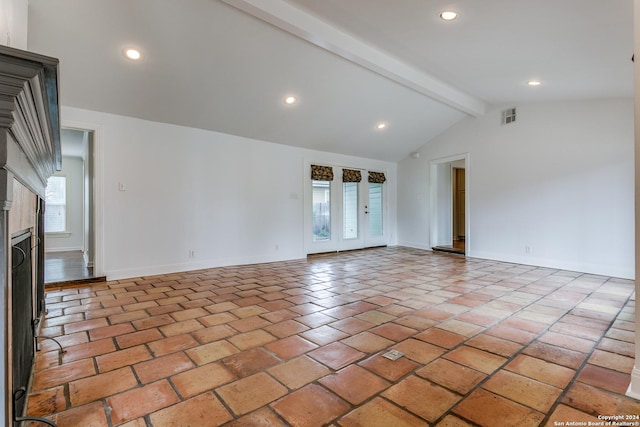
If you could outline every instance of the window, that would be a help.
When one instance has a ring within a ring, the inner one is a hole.
[[[343,182],[343,239],[358,239],[358,182]]]
[[[45,233],[58,233],[66,231],[66,177],[62,176],[53,176],[48,179],[47,186],[45,192],[45,202],[46,202],[44,223],[45,221]]]
[[[369,183],[369,235],[372,237],[379,237],[383,236],[383,197],[382,199],[383,184],[379,183]]]
[[[330,181],[324,181],[312,180],[313,224],[313,242],[331,240],[331,216],[330,193]]]

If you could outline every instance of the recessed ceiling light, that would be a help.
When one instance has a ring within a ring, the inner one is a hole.
[[[376,129],[381,130],[386,129],[388,125],[386,124],[388,123],[381,122],[376,125]]]
[[[456,19],[458,15],[456,12],[450,11],[444,11],[439,14],[441,19],[447,21],[451,21]]]
[[[530,86],[540,86],[541,84],[541,82],[537,80],[531,80],[526,83]]]
[[[294,96],[287,96],[284,101],[285,101],[285,103],[290,105],[295,103],[297,102],[297,98]]]
[[[141,54],[139,50],[131,48],[129,48],[124,50],[124,54],[126,58],[136,61],[134,60],[138,60],[141,58]]]

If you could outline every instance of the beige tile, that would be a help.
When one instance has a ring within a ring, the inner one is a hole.
[[[464,346],[455,349],[446,355],[445,358],[460,364],[471,368],[486,374],[491,374],[506,362],[506,358],[493,354],[472,347]]]
[[[408,358],[420,364],[425,364],[435,359],[444,353],[444,349],[422,341],[411,338],[393,346],[393,348],[403,353]]]
[[[125,367],[116,370],[73,381],[69,383],[69,396],[72,406],[77,406],[92,402],[135,387],[139,384],[130,367]]]
[[[339,420],[339,425],[343,427],[384,427],[388,426],[399,427],[424,427],[429,426],[425,421],[389,402],[379,397],[377,397],[352,411]]]
[[[236,376],[220,363],[210,363],[175,375],[170,378],[171,382],[182,397],[191,397],[208,390],[212,390],[217,387],[235,380]]]
[[[287,394],[287,389],[267,374],[265,373],[258,373],[251,376],[223,386],[217,389],[218,394],[236,415],[242,415],[259,408]]]
[[[528,377],[556,387],[563,388],[567,385],[574,375],[575,371],[571,369],[542,360],[525,355],[519,355],[504,368],[510,371],[515,372]]]
[[[302,388],[293,392],[273,403],[271,407],[291,425],[303,427],[309,427],[325,425],[347,412],[350,407],[348,403],[338,397],[334,394],[319,386],[314,384],[309,384]]]
[[[306,356],[302,356],[268,369],[269,373],[290,389],[296,389],[327,375],[331,372],[326,366]]]
[[[142,384],[150,383],[163,378],[166,378],[177,373],[187,370],[196,366],[183,351],[165,356],[155,358],[151,360],[138,363],[133,366],[134,370],[140,381]]]
[[[123,367],[132,365],[139,362],[151,359],[152,356],[144,345],[139,345],[141,346],[132,347],[96,357],[96,363],[100,372],[105,372]]]
[[[278,340],[277,338],[265,331],[261,329],[253,331],[244,333],[236,335],[228,339],[229,343],[230,342],[240,350],[244,350],[264,345],[270,342]]]
[[[530,407],[541,412],[546,412],[550,409],[562,392],[562,389],[507,371],[500,371],[491,377],[488,381],[483,384],[484,388],[494,393]]]
[[[370,332],[362,332],[358,334],[340,341],[342,343],[362,352],[371,354],[390,347],[396,343],[391,340]]]
[[[499,423],[503,425],[530,427],[537,427],[544,418],[544,414],[486,391],[480,389],[471,393],[471,395],[457,405],[454,409],[454,413],[475,423],[483,427],[492,427],[496,425],[496,420],[500,420]]]
[[[466,366],[449,361],[443,358],[439,358],[427,365],[423,368],[416,371],[416,374],[421,377],[443,386],[460,394],[466,394],[486,378],[486,374]]]
[[[239,352],[239,350],[227,341],[221,340],[186,350],[186,354],[198,365],[202,365],[219,360],[228,356]]]
[[[432,423],[441,416],[450,408],[456,404],[462,397],[445,389],[415,376],[410,376],[382,393],[382,395],[397,405],[408,410],[426,420]]]
[[[91,376],[96,373],[92,359],[84,359],[82,360],[46,369],[39,371],[33,382],[32,386],[33,390],[43,390],[75,380]]]
[[[80,426],[103,427],[108,427],[112,424],[109,424],[102,402],[94,402],[89,404],[69,409],[59,413],[53,414],[50,419],[59,426]]]
[[[187,334],[183,335],[179,335],[172,337],[162,339],[146,344],[156,358],[168,354],[198,346],[198,342],[190,335]]]
[[[603,421],[596,417],[565,405],[562,404],[557,406],[543,427],[556,427],[566,423],[568,419],[575,423],[584,423],[588,425],[589,421],[595,426]]]
[[[166,337],[175,336],[180,334],[184,334],[205,328],[202,324],[195,319],[190,319],[188,320],[182,321],[169,324],[158,327],[161,331]]]
[[[319,380],[320,383],[348,402],[355,405],[362,403],[363,401],[392,385],[387,381],[371,373],[365,369],[355,365],[351,365],[334,374],[327,376]]]
[[[123,423],[170,406],[178,402],[179,398],[166,380],[162,380],[155,383],[138,388],[107,398],[106,402],[108,406],[112,408],[111,419],[114,424]]]
[[[208,392],[153,413],[149,417],[154,427],[175,427],[177,422],[185,426],[219,426],[232,419],[232,416],[225,408],[212,392]]]

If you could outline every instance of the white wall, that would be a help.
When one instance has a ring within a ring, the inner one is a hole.
[[[84,221],[83,216],[84,206],[83,208],[84,176],[83,159],[78,157],[62,157],[62,170],[55,173],[56,176],[65,176],[67,180],[67,232],[63,233],[47,234],[45,240],[45,252],[71,251],[78,251],[83,249],[83,239]]]
[[[633,102],[629,99],[519,105],[517,123],[500,126],[500,107],[482,117],[465,119],[421,148],[419,160],[408,158],[400,162],[398,176],[398,244],[417,247],[430,247],[429,236],[429,164],[431,160],[469,153],[468,183],[469,203],[467,212],[470,224],[468,256],[500,260],[630,278],[634,277],[634,227]],[[525,245],[532,248],[531,253],[525,253]]]
[[[304,191],[307,178],[302,172],[305,161],[339,164],[388,171],[389,213],[391,244],[395,244],[396,228],[396,164],[301,149],[219,133],[72,108],[62,107],[62,125],[77,128],[79,123],[88,123],[88,128],[95,129],[96,157],[96,198],[100,208],[97,234],[103,238],[95,255],[102,254],[102,268],[109,279],[155,274],[226,265],[297,259],[304,257]],[[195,251],[195,258],[189,258],[189,250]]]

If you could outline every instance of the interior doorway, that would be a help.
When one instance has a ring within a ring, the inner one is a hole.
[[[62,170],[55,173],[49,180],[47,188],[44,220],[45,228],[45,251],[44,264],[45,282],[48,286],[55,283],[94,280],[97,275],[95,271],[94,184],[94,132],[86,130],[63,128],[61,134],[62,162]]]
[[[468,176],[469,157],[467,153],[442,159],[431,162],[431,240],[430,245],[433,250],[465,255],[469,253],[469,239],[468,232],[469,228],[468,207]]]
[[[453,202],[452,215],[453,229],[452,237],[454,249],[465,251],[465,244],[466,232],[465,228],[466,224],[465,217],[466,208],[465,198],[466,191],[465,184],[465,167],[455,166],[452,167],[452,198]]]

